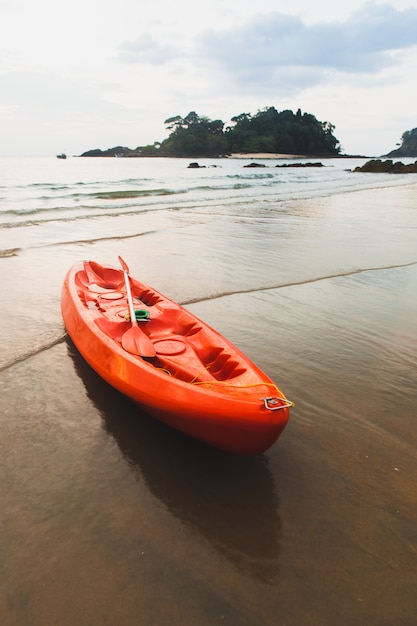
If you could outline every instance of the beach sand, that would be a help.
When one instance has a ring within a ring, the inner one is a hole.
[[[1,259],[2,302],[0,387],[1,391],[0,452],[1,527],[0,624],[7,626],[210,626],[227,623],[231,626],[410,626],[416,621],[417,401],[417,185],[404,185],[283,202],[279,207],[267,201],[203,207],[194,202],[183,209],[128,214],[129,231],[122,232],[123,219],[92,216],[44,226],[45,239],[39,240],[40,222],[9,230],[15,252]],[[196,300],[189,308],[229,338],[273,378],[295,404],[286,430],[271,449],[259,457],[242,458],[224,454],[164,426],[112,389],[91,370],[65,334],[60,312],[60,291],[65,271],[79,259],[116,260],[119,253],[131,264],[132,272],[178,301]],[[80,230],[77,242],[70,239],[77,226]]]
[[[253,160],[260,159],[302,159],[309,158],[314,159],[314,157],[307,157],[304,155],[287,154],[279,153],[233,153],[229,158],[244,159],[249,159]]]

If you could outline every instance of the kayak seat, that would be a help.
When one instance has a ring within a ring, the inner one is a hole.
[[[203,327],[191,317],[183,310],[176,308],[166,309],[158,315],[158,311],[156,307],[155,314],[151,314],[151,319],[147,324],[147,329],[151,338],[156,340],[161,337],[172,336],[189,337],[199,332]]]
[[[161,299],[159,295],[149,290],[140,290],[139,292],[135,292],[134,296],[138,297],[141,302],[146,306],[153,306],[158,303]]]
[[[208,365],[210,373],[219,381],[224,381],[238,376],[245,373],[246,369],[239,366],[239,362],[233,359],[231,355],[226,353],[222,353],[210,364]]]
[[[211,341],[207,331],[202,330],[191,337],[187,339],[188,343],[192,348],[202,363],[216,380],[222,381],[233,378],[245,373],[246,369],[239,361],[232,357],[224,347],[220,345],[216,345]]]
[[[95,319],[94,318],[94,322],[99,329],[112,339],[120,343],[121,343],[124,334],[130,327],[130,323],[121,321],[118,322],[109,320],[103,317],[99,317]]]
[[[138,281],[134,279],[131,279],[131,286],[132,296],[138,298],[144,305],[149,306],[154,306],[162,301],[162,297],[158,293],[147,287],[145,287]]]
[[[156,336],[151,334],[150,336],[155,346],[157,363],[153,362],[154,366],[167,370],[175,377],[188,382],[223,381],[233,379],[247,371],[238,360],[233,357],[221,346],[208,345],[207,335],[204,342],[204,332],[200,327],[200,331],[188,336],[168,334]]]
[[[93,261],[86,261],[84,264],[84,273],[85,277],[89,283],[96,283],[109,289],[119,289],[123,286],[124,282],[123,274],[119,270],[107,267],[104,267],[98,263]]]
[[[166,372],[175,378],[188,382],[209,382],[215,380],[209,369],[204,366],[196,354],[186,341],[167,339],[160,339],[154,342],[156,354],[152,361],[153,366]]]

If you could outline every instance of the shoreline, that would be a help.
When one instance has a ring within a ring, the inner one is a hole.
[[[320,159],[364,159],[379,158],[377,157],[372,157],[361,155],[314,155],[296,154],[274,153],[233,153],[225,158],[244,159],[263,159],[267,160],[272,159],[307,159],[311,160]]]
[[[278,153],[233,153],[227,158],[242,159],[301,159],[310,158],[305,155],[292,154]]]

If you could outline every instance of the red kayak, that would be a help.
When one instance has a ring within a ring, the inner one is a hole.
[[[224,337],[190,312],[154,289],[129,276],[129,268],[119,256],[122,269],[104,266],[92,261],[79,262],[67,272],[63,286],[61,303],[63,319],[69,335],[82,356],[99,375],[111,385],[137,403],[148,413],[170,426],[223,450],[238,454],[251,455],[262,453],[277,440],[289,418],[289,408],[292,404],[270,378]]]

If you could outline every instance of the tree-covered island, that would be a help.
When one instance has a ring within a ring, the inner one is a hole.
[[[211,120],[192,111],[184,117],[178,115],[168,118],[164,123],[171,134],[163,141],[134,149],[118,146],[104,151],[97,149],[85,152],[80,156],[161,157],[218,157],[238,153],[276,153],[323,157],[333,157],[339,155],[341,148],[339,141],[333,134],[334,127],[331,123],[318,121],[315,116],[309,113],[302,113],[300,109],[294,114],[290,109],[278,112],[275,107],[268,107],[254,114],[242,113],[231,119],[231,125],[225,127],[223,120]]]

